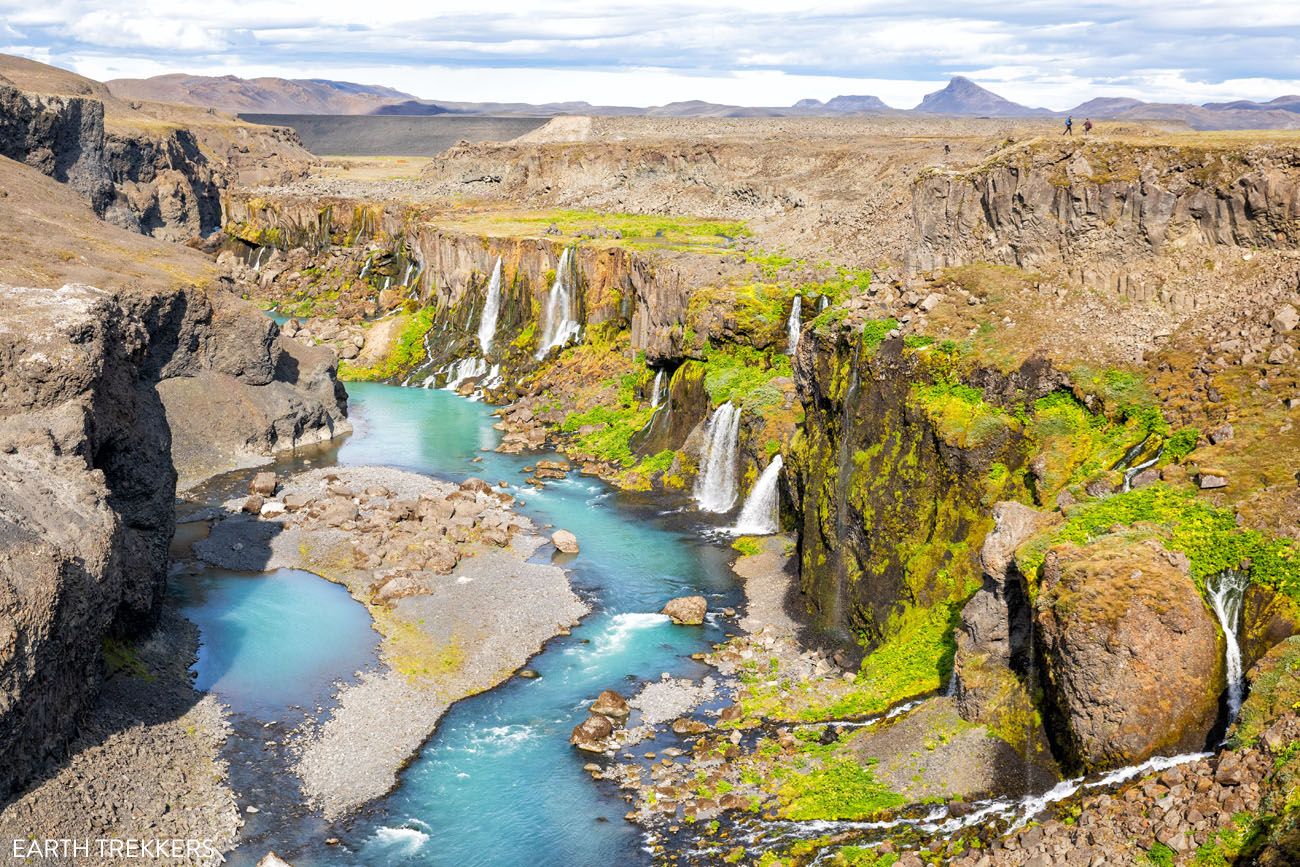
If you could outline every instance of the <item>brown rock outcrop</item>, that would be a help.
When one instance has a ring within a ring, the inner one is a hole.
[[[1202,749],[1216,717],[1225,677],[1222,644],[1216,624],[1180,557],[1153,541],[1137,542],[1108,536],[1083,547],[1064,545],[1048,552],[1036,606],[1039,646],[1058,757],[1071,766],[1095,769],[1136,763],[1158,753]]]

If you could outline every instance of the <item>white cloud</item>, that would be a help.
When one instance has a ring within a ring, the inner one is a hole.
[[[1237,0],[1043,0],[1015,5],[993,0],[943,0],[919,5],[905,0],[711,0],[709,4],[612,0],[575,10],[549,0],[419,0],[388,0],[381,11],[355,0],[317,0],[309,5],[287,0],[210,0],[196,5],[154,0],[109,5],[93,0],[0,0],[0,37],[18,53],[48,59],[99,79],[177,71],[332,78],[388,84],[429,98],[542,102],[583,98],[594,103],[651,104],[694,98],[741,104],[788,104],[801,97],[828,98],[840,93],[872,93],[899,107],[911,106],[953,74],[966,74],[1016,101],[1062,109],[1097,94],[1187,100],[1268,98],[1300,88],[1300,2],[1260,0],[1244,14]]]

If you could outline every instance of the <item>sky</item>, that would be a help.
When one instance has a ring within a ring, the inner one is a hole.
[[[954,75],[964,75],[1016,102],[1062,110],[1094,96],[1131,96],[1153,101],[1204,102],[1300,93],[1300,0],[1104,0],[818,2],[814,0],[733,0],[572,3],[559,0],[480,0],[405,2],[242,0],[91,2],[83,0],[0,0],[0,52],[23,55],[101,80],[176,72],[333,79],[391,86],[426,99],[535,102],[582,100],[597,104],[650,105],[689,99],[744,105],[788,105],[799,99],[870,93],[899,108],[911,107]]]

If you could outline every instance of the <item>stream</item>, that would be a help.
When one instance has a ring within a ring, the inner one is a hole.
[[[229,855],[228,864],[252,864],[271,848],[298,867],[321,865],[550,865],[650,863],[640,833],[622,818],[628,808],[612,783],[594,783],[582,766],[591,759],[571,748],[567,736],[600,691],[611,687],[630,697],[641,683],[669,674],[698,680],[709,671],[690,657],[726,637],[720,624],[682,628],[657,613],[668,598],[698,592],[708,597],[711,611],[738,604],[742,596],[729,567],[734,552],[700,532],[708,518],[692,511],[664,511],[664,504],[617,492],[599,480],[572,475],[539,491],[523,485],[521,468],[539,456],[497,454],[491,408],[446,391],[365,383],[349,385],[354,432],[325,464],[394,466],[456,481],[473,476],[520,485],[521,511],[540,526],[566,527],[578,536],[582,554],[561,559],[577,591],[594,609],[571,635],[555,638],[528,665],[542,676],[534,680],[518,678],[455,704],[401,776],[396,790],[349,821],[327,826],[296,805],[273,800],[267,777],[293,789],[284,768],[266,769],[260,739],[267,720],[294,720],[292,708],[328,705],[330,691],[311,661],[319,653],[340,680],[373,662],[373,635],[357,635],[355,614],[366,612],[340,588],[302,573],[243,575],[208,570],[179,580],[185,611],[202,630],[198,681],[231,707],[235,735],[227,749],[242,808],[249,790],[263,793],[258,815],[246,817],[251,840]],[[301,593],[303,605],[285,607],[285,594]],[[276,672],[279,658],[295,668],[289,677]],[[537,555],[548,560],[553,549],[546,545]]]

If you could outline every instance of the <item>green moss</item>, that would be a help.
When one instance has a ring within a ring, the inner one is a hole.
[[[409,316],[393,347],[384,359],[369,367],[354,366],[344,361],[339,362],[339,378],[348,381],[377,381],[390,379],[410,370],[426,359],[424,340],[433,323],[435,312],[434,307],[423,307]]]
[[[977,446],[988,441],[1001,432],[1017,426],[1016,421],[1004,411],[986,402],[981,391],[963,384],[943,381],[928,385],[915,385],[912,390],[913,397],[924,410],[946,442],[962,448]]]
[[[1164,458],[1173,463],[1180,463],[1196,448],[1201,435],[1199,429],[1194,427],[1185,427],[1176,432],[1164,442]]]
[[[897,320],[892,318],[870,320],[864,323],[861,336],[864,352],[868,355],[873,354],[887,337],[889,333],[898,328],[899,324]]]
[[[139,657],[137,650],[134,646],[120,639],[109,637],[102,640],[103,660],[109,676],[121,673],[146,681],[151,682],[156,679]]]
[[[844,846],[837,850],[831,857],[828,863],[833,867],[894,867],[898,862],[900,856],[896,853],[890,852],[881,852],[877,849],[857,846]]]
[[[1252,580],[1300,601],[1300,559],[1295,540],[1268,536],[1258,531],[1239,527],[1234,514],[1198,498],[1194,491],[1160,483],[1071,507],[1065,522],[1021,547],[1015,556],[1024,575],[1037,577],[1047,549],[1061,542],[1087,543],[1112,531],[1117,526],[1148,525],[1160,534],[1166,547],[1188,555],[1193,577],[1202,588],[1206,578],[1229,569],[1248,567]]]
[[[743,556],[752,556],[760,554],[762,550],[762,544],[760,539],[752,536],[741,536],[734,540],[731,547]]]
[[[784,396],[780,389],[770,384],[773,379],[792,376],[791,361],[784,353],[765,352],[746,346],[728,346],[706,350],[704,362],[704,384],[713,405],[717,406],[730,401],[752,411],[771,409],[784,403]]]
[[[1175,862],[1176,854],[1172,848],[1156,840],[1142,857],[1141,862],[1152,867],[1173,867]]]
[[[807,721],[875,715],[904,700],[938,690],[950,678],[955,650],[954,629],[957,606],[939,605],[929,609],[907,608],[892,618],[885,630],[889,637],[865,658],[850,691],[838,695],[828,704],[810,704],[799,713],[800,718]]]
[[[863,820],[872,818],[885,811],[902,806],[906,799],[876,779],[869,768],[849,759],[833,759],[806,774],[792,774],[779,789],[782,816],[796,820]]]
[[[1281,715],[1294,708],[1300,708],[1300,636],[1293,636],[1269,651],[1251,672],[1250,692],[1242,706],[1233,738],[1235,745],[1251,745]]]
[[[574,444],[578,450],[597,458],[631,468],[635,461],[630,445],[631,438],[646,425],[654,411],[647,407],[621,405],[617,407],[597,406],[584,412],[568,414],[561,426],[562,432],[575,433],[586,426],[598,429],[578,434],[574,440]]]

